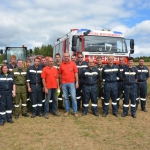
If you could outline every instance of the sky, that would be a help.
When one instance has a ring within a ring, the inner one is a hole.
[[[119,31],[123,33],[127,39],[131,39],[131,38],[135,40],[135,52],[133,56],[150,56],[150,0],[99,0],[35,0],[0,0],[0,49],[3,49],[7,46],[22,46],[23,43],[29,49],[34,49],[34,47],[39,47],[42,45],[46,45],[50,44],[53,46],[57,38],[61,37],[70,31],[71,28],[84,28],[100,30],[103,29],[115,31]]]

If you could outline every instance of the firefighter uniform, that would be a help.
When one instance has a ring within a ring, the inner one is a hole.
[[[133,118],[136,118],[136,102],[137,90],[136,81],[138,72],[137,71],[136,67],[131,67],[133,68],[126,67],[128,68],[125,68],[123,72],[124,86],[124,96],[123,111],[122,117],[124,117],[128,115],[129,105],[129,99],[131,99],[131,114]]]
[[[58,97],[58,108],[60,109],[64,109],[63,102],[63,97],[62,90],[61,88],[60,93]],[[58,71],[59,73],[60,64],[58,64],[55,62],[54,61],[54,66]],[[52,100],[49,101],[52,103]]]
[[[97,92],[98,88],[97,83],[100,78],[100,73],[96,67],[94,67],[91,69],[88,67],[84,69],[81,75],[81,76],[83,79],[83,108],[82,115],[86,115],[88,111],[89,105],[89,101],[91,98],[92,106],[92,111],[95,116],[99,116],[98,111],[98,100],[97,98],[98,94]]]
[[[16,97],[14,97],[14,108],[15,118],[17,119],[19,116],[19,110],[20,98],[22,102],[22,115],[26,117],[28,117],[27,110],[27,89],[26,82],[27,70],[25,68],[19,69],[20,68],[15,68],[13,71],[14,78],[16,86]]]
[[[108,113],[109,107],[109,102],[111,96],[112,102],[112,106],[113,116],[114,114],[117,118],[118,116],[117,100],[118,92],[118,82],[117,82],[119,75],[119,67],[115,65],[111,66],[109,65],[105,65],[102,71],[102,79],[105,81],[104,86],[104,94],[105,92],[104,99],[103,116],[104,117],[106,117]]]
[[[6,65],[8,66],[10,72],[14,71],[12,70],[16,68],[17,68],[17,64],[16,63],[13,67],[11,64]]]
[[[6,74],[0,74],[0,125],[4,125],[5,121],[6,118],[7,122],[13,123],[12,118],[12,111],[13,103],[12,94],[13,86],[15,83],[14,84],[14,79],[12,75],[10,74],[4,75]]]
[[[30,117],[34,118],[36,115],[40,115],[38,116],[42,117],[42,77],[41,79],[42,67],[40,66],[39,65],[37,69],[34,65],[30,67],[29,68],[27,72],[27,82],[29,82],[31,90],[30,95],[31,100],[32,104],[32,116]]]
[[[83,61],[81,64],[78,62],[76,62],[76,65],[78,69],[79,84],[79,86],[76,90],[76,94],[77,104],[77,110],[81,109],[80,108],[82,96],[82,92],[83,82],[83,78],[82,80],[81,75],[83,71],[83,69],[84,71],[87,66],[88,68],[88,66],[87,62]]]
[[[102,71],[104,66],[102,65],[96,65],[95,67],[99,70],[100,74],[100,80],[98,82],[98,98],[101,98],[102,104],[102,108],[104,105],[104,82],[102,78]]]
[[[136,103],[136,107],[137,109],[139,102],[139,98],[141,102],[141,110],[146,112],[147,111],[145,105],[146,107],[146,102],[147,86],[147,82],[146,82],[149,77],[149,69],[145,66],[142,67],[138,66],[136,67],[138,71],[138,75],[137,90],[137,94]]]
[[[128,66],[126,65],[118,65],[120,71],[119,75],[118,86],[118,91],[117,104],[118,110],[119,108],[119,102],[122,97],[122,101],[124,97],[123,84],[123,70]]]

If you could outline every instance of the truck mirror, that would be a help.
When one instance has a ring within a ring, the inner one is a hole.
[[[134,39],[131,39],[130,42],[130,49],[133,50],[134,50]]]
[[[77,48],[76,46],[72,46],[72,51],[75,52],[76,52]]]
[[[134,50],[130,50],[130,54],[133,54],[134,52]]]
[[[73,47],[77,45],[77,37],[75,36],[73,36],[72,41],[72,47]]]

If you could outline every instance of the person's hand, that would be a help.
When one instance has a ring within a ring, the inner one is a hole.
[[[14,93],[13,92],[12,97],[15,97],[16,95],[16,93]]]
[[[75,86],[76,86],[76,90],[79,86],[78,81]]]
[[[45,93],[48,94],[48,90],[49,89],[45,88]]]
[[[45,88],[43,87],[42,91],[45,92]]]
[[[28,88],[28,92],[31,92],[32,91],[31,88]]]

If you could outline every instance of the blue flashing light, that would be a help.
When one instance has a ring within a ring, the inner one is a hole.
[[[114,34],[124,34],[121,32],[117,31],[113,31]]]

